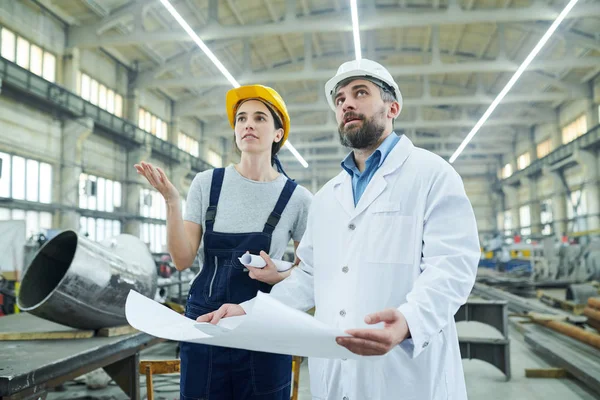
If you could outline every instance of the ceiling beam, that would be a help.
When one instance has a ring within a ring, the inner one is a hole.
[[[360,21],[360,31],[378,30],[389,28],[403,28],[442,25],[452,25],[494,23],[508,23],[532,21],[554,21],[561,11],[541,2],[534,2],[530,7],[464,10],[455,6],[445,10],[431,10],[414,13],[409,13],[403,8],[377,10],[362,15]],[[321,32],[350,32],[353,28],[348,22],[348,13],[336,13],[331,15],[299,17],[287,13],[283,19],[270,23],[239,26],[227,26],[212,24],[196,32],[202,40],[209,40],[243,38],[272,35],[279,35]],[[179,41],[192,41],[184,31],[173,32],[166,30],[147,32],[134,31],[129,34],[122,35],[114,34],[101,36],[93,29],[84,29],[68,36],[67,47],[93,48],[108,46],[121,46]],[[565,18],[569,19],[600,16],[600,4],[596,2],[589,4],[577,4]]]
[[[600,40],[591,36],[589,36],[583,33],[574,32],[567,29],[560,30],[560,29],[555,32],[555,36],[563,40],[568,47],[576,46],[594,50],[600,51]],[[544,35],[550,26],[549,24],[542,22],[530,22],[528,23],[523,23],[511,24],[507,26],[527,32],[532,32]]]
[[[441,62],[398,66],[391,66],[387,69],[394,76],[405,76],[451,74],[505,72],[514,72],[519,68],[519,63],[505,60],[497,61],[475,61],[456,63],[445,63]],[[297,81],[312,81],[327,80],[336,74],[336,69],[322,69],[305,68],[295,71],[285,71],[271,70],[258,73],[244,73],[237,79],[241,85],[259,82],[266,84]],[[227,86],[231,84],[223,77],[219,76],[190,77],[150,81],[144,88],[156,87],[154,88],[187,87],[193,88],[215,86]],[[533,60],[528,68],[529,71],[544,70],[561,70],[567,68],[594,68],[600,65],[600,57],[586,57],[582,58],[575,58],[543,60]]]

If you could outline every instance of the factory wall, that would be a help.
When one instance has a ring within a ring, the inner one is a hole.
[[[155,252],[165,250],[164,223],[166,212],[163,201],[145,180],[139,178],[132,164],[142,160],[149,161],[164,169],[185,199],[190,182],[189,167],[154,157],[149,149],[128,147],[94,125],[92,120],[73,120],[30,100],[19,93],[3,91],[0,95],[0,154],[3,159],[3,173],[0,179],[0,197],[11,197],[0,205],[0,219],[27,219],[28,235],[35,234],[42,229],[73,229],[85,234],[94,229],[96,239],[117,231],[142,236]],[[138,107],[144,108],[167,123],[170,133],[167,140],[177,145],[177,133],[181,131],[201,143],[202,127],[197,120],[186,118],[173,121],[172,116],[172,102],[165,94],[137,89],[134,96],[128,88],[128,77],[133,71],[100,50],[66,49],[66,27],[52,16],[33,5],[15,1],[0,1],[0,29],[4,28],[51,53],[56,57],[54,82],[81,96],[81,72],[123,97],[123,117],[138,125]],[[43,176],[40,163],[51,166],[52,175],[51,184],[40,184],[40,191],[51,191],[50,198],[20,196],[11,185],[23,178],[25,187],[31,181],[31,173]],[[34,161],[38,172],[16,171],[22,159]],[[96,193],[88,196],[82,176],[97,183]],[[108,198],[101,202],[96,199],[101,193],[110,197],[113,192],[110,208]],[[200,157],[205,155],[201,148]]]
[[[502,190],[504,209],[499,212],[497,217],[502,226],[508,214],[512,231],[527,235],[551,234],[560,235],[573,232],[600,229],[600,185],[597,150],[577,150],[572,157],[550,168],[545,168],[540,175],[523,178],[516,187],[504,184]],[[515,172],[517,168],[517,158],[528,150],[530,154],[530,163],[537,159],[537,145],[548,139],[551,141],[551,152],[563,145],[562,129],[581,116],[585,115],[586,132],[599,124],[600,108],[600,75],[588,83],[593,97],[574,100],[555,108],[557,122],[534,126],[530,135],[518,133],[514,146],[515,152],[504,155],[502,166],[509,162]],[[545,224],[550,213],[552,230]],[[525,209],[529,206],[529,218]]]
[[[497,228],[496,213],[495,211],[498,206],[498,198],[494,193],[492,186],[493,180],[486,176],[463,176],[463,182],[466,193],[470,201],[474,211],[477,222],[478,231],[481,238],[494,233]]]

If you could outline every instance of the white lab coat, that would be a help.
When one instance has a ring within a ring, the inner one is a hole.
[[[467,298],[474,284],[480,252],[475,217],[459,176],[447,162],[430,152],[415,147],[404,135],[375,174],[355,209],[350,175],[345,170],[330,181],[314,196],[306,232],[297,250],[298,256],[302,261],[289,278],[274,286],[271,296],[302,311],[316,306],[316,319],[343,329],[371,327],[364,324],[364,316],[391,307],[399,308],[407,320],[412,336],[384,356],[347,360],[309,359],[310,386],[313,399],[359,400],[413,400],[444,399],[461,400],[467,398],[454,315]]]

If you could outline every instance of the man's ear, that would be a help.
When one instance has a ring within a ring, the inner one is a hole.
[[[390,106],[389,112],[388,113],[388,117],[392,118],[393,119],[397,118],[401,111],[401,107],[399,103],[397,101],[393,101]]]

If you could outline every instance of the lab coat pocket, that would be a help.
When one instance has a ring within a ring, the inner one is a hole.
[[[367,236],[366,257],[367,262],[378,263],[399,264],[412,264],[414,260],[415,244],[415,217],[407,215],[402,215],[399,203],[385,202],[372,205],[371,213],[368,216],[370,219],[368,223],[369,231]]]

